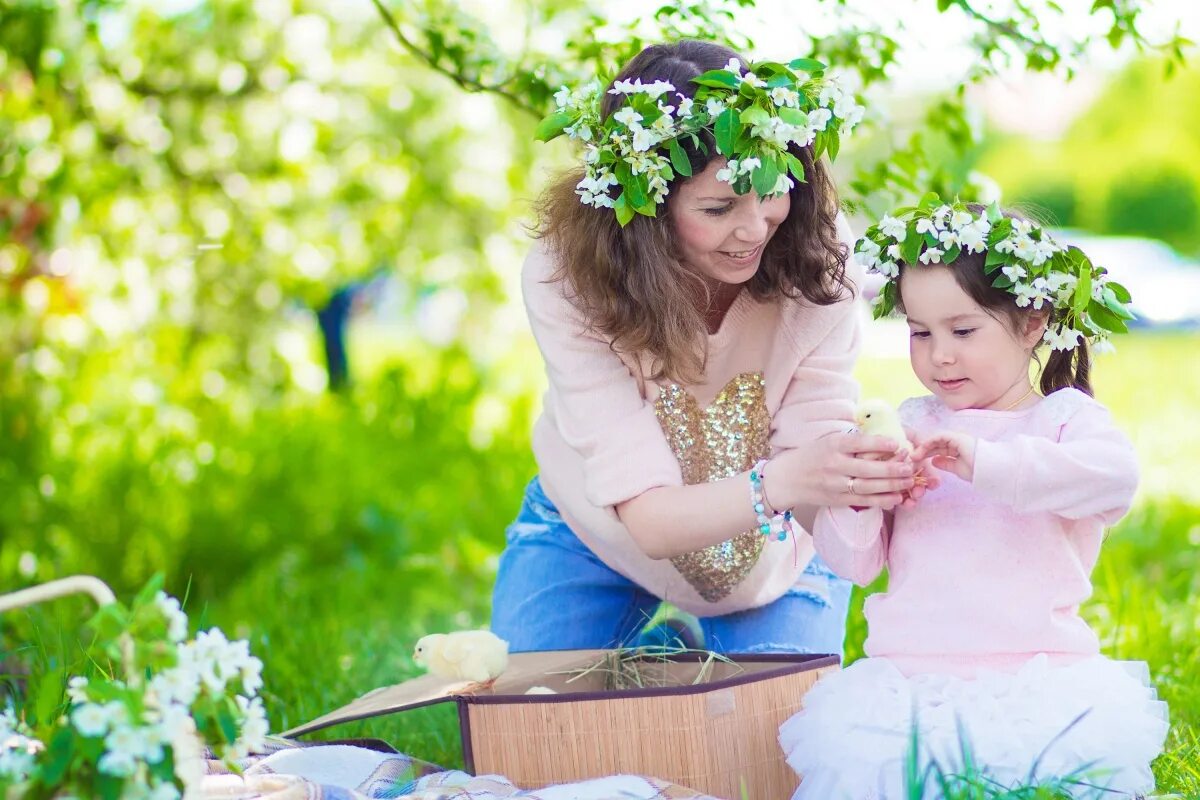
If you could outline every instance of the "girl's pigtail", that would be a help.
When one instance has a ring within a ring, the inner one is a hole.
[[[1041,393],[1046,396],[1060,389],[1072,387],[1090,396],[1094,394],[1090,382],[1090,355],[1087,342],[1082,340],[1077,346],[1069,350],[1052,350],[1041,375],[1040,384]]]

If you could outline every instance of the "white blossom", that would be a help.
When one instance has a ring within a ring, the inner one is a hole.
[[[899,244],[891,244],[886,249],[886,255],[894,261],[900,261],[902,258],[901,248]]]
[[[625,106],[613,114],[613,119],[621,123],[627,127],[632,128],[639,123],[644,118],[635,109],[630,106]]]
[[[965,226],[958,232],[959,240],[963,247],[973,253],[978,253],[986,249],[986,239],[989,229],[976,222]]]
[[[1005,265],[1001,271],[1005,276],[1015,283],[1026,277],[1027,272],[1021,265]]]
[[[782,86],[771,89],[770,96],[774,104],[778,107],[798,107],[799,103],[799,92]]]
[[[808,123],[810,127],[818,131],[824,130],[834,115],[828,108],[817,108],[810,111],[808,115]]]
[[[693,113],[694,100],[692,98],[680,95],[680,100],[678,106],[678,115],[681,119],[684,118],[690,117]]]
[[[895,217],[888,215],[884,215],[880,221],[878,226],[880,231],[897,242],[903,242],[905,238],[907,230],[906,223]]]
[[[1070,350],[1077,346],[1082,338],[1082,333],[1063,324],[1057,332],[1048,328],[1043,336],[1043,340],[1047,342],[1053,350]]]
[[[71,720],[77,731],[85,737],[97,737],[105,735],[109,729],[109,715],[101,705],[94,703],[85,703],[75,707],[71,714]]]
[[[921,263],[929,264],[940,263],[941,259],[944,254],[943,251],[937,248],[928,248],[918,256]]]
[[[950,217],[950,227],[954,230],[958,231],[973,222],[974,218],[969,212],[962,210],[955,210]]]
[[[794,188],[795,182],[788,174],[779,174],[771,194],[781,194],[789,192]]]

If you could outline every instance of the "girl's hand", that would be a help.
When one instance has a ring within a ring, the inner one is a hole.
[[[774,457],[765,470],[764,480],[767,497],[772,506],[778,509],[799,506],[847,506],[893,508],[903,502],[906,493],[913,488],[914,464],[906,459],[893,460],[899,443],[889,438],[854,433],[827,435],[807,447],[787,450]]]
[[[926,436],[918,442],[912,458],[918,462],[928,458],[934,467],[951,473],[968,482],[973,481],[974,461],[977,439],[969,435],[948,431],[943,431]]]

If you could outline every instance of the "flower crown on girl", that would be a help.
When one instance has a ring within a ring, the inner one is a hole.
[[[605,119],[601,117],[602,86],[596,80],[575,91],[563,86],[555,95],[557,111],[543,119],[535,134],[540,141],[549,141],[564,133],[584,144],[585,176],[576,189],[584,205],[613,209],[622,227],[637,214],[654,217],[676,175],[691,176],[693,167],[679,141],[689,137],[695,149],[708,153],[698,133],[707,129],[729,164],[715,176],[743,195],[752,189],[762,196],[781,194],[805,179],[803,163],[788,151],[789,145],[812,146],[814,159],[825,153],[836,158],[841,136],[861,121],[865,109],[833,77],[825,75],[826,64],[804,57],[787,63],[757,62],[744,69],[735,57],[722,69],[708,71],[690,80],[698,87],[693,97],[687,97],[668,82],[616,81],[608,94],[625,95],[625,105]],[[610,187],[621,187],[615,198]]]
[[[1093,344],[1105,342],[1112,333],[1127,333],[1126,320],[1135,319],[1129,308],[1130,295],[1123,285],[1109,279],[1106,269],[1095,265],[1078,247],[1058,245],[1044,228],[1030,221],[1005,215],[996,203],[986,206],[961,202],[943,203],[936,193],[928,193],[916,207],[904,207],[883,216],[879,223],[868,228],[855,247],[867,270],[888,278],[873,303],[875,319],[892,313],[897,303],[900,266],[950,264],[966,253],[988,252],[983,267],[986,274],[995,277],[991,284],[1012,294],[1018,307],[1040,310],[1047,305],[1054,311],[1043,338],[1054,350],[1071,350],[1085,340]]]

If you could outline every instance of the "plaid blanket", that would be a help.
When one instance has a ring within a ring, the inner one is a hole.
[[[218,762],[209,762],[209,772],[204,781],[202,797],[275,800],[360,800],[403,797],[412,800],[594,800],[717,800],[680,786],[648,777],[620,775],[532,790],[520,790],[501,775],[472,776],[459,770],[444,770],[435,765],[401,754],[350,744],[300,744],[273,739],[269,752],[251,757],[241,764],[243,775],[232,774]]]

